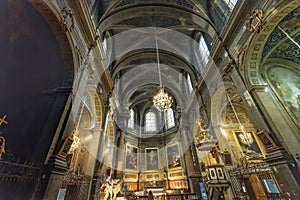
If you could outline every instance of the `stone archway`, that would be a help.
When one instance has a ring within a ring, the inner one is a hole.
[[[252,38],[244,60],[245,70],[245,81],[246,85],[256,102],[258,107],[262,112],[272,131],[276,133],[282,141],[282,145],[287,149],[289,149],[292,154],[296,154],[298,151],[297,149],[300,143],[300,139],[296,133],[300,131],[299,126],[291,116],[293,113],[286,107],[290,107],[281,103],[283,102],[279,97],[274,86],[275,83],[271,81],[270,76],[274,71],[275,67],[282,66],[283,63],[288,64],[288,63],[299,66],[299,55],[298,50],[293,50],[298,48],[291,37],[297,41],[299,37],[300,28],[297,22],[297,15],[299,17],[300,1],[296,0],[286,4],[279,9],[274,10],[274,12],[267,13],[264,21],[266,22],[258,33],[254,33]],[[280,75],[283,76],[287,75],[287,72]],[[293,99],[296,103],[296,98]]]

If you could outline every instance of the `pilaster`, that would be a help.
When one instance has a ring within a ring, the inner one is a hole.
[[[36,194],[36,199],[56,200],[60,189],[62,184],[63,178],[67,170],[67,163],[64,157],[59,155],[55,155],[51,156],[44,168],[38,190]]]

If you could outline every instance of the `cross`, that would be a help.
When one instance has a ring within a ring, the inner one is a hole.
[[[2,125],[2,123],[7,124],[9,123],[6,121],[5,122],[6,115],[5,115],[1,118],[0,119],[0,125]]]

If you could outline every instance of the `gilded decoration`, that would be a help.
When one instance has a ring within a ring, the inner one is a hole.
[[[263,58],[267,56],[269,58],[280,58],[289,60],[299,64],[300,62],[300,53],[299,49],[292,41],[288,39],[284,32],[279,29],[281,28],[288,34],[297,42],[299,42],[300,40],[300,34],[296,32],[300,27],[300,22],[299,24],[300,16],[300,7],[298,7],[291,12],[275,27],[272,33],[269,37],[263,50],[262,55]],[[283,44],[281,45],[277,45],[281,43]],[[278,28],[279,25],[280,28]],[[271,51],[272,53],[269,52]]]
[[[293,34],[292,38],[298,41],[300,40],[294,37],[297,37],[296,30],[299,29],[300,24],[294,22],[299,21],[299,1],[295,1],[285,6],[280,9],[276,10],[276,15],[273,13],[268,13],[264,19],[267,23],[263,26],[266,28],[261,29],[257,36],[255,34],[252,44],[248,50],[247,57],[245,60],[252,61],[247,65],[253,66],[256,70],[256,76],[253,74],[255,73],[249,71],[247,72],[250,79],[249,81],[250,85],[258,85],[262,84],[261,80],[253,77],[258,77],[259,77],[260,71],[259,67],[262,65],[261,62],[265,62],[270,56],[279,56],[282,58],[288,59],[299,63],[299,52],[296,53],[292,45],[285,45],[285,47],[281,47],[281,49],[290,46],[293,48],[289,50],[289,53],[280,52],[281,41],[286,38],[284,43],[286,42],[290,43],[290,41],[287,41],[286,35],[277,27],[278,25],[285,31],[289,34]],[[257,48],[259,44],[261,48]],[[255,62],[255,65],[252,64]],[[269,31],[273,31],[272,33]]]
[[[0,160],[2,160],[2,157],[5,153],[5,141],[6,141],[4,137],[2,136],[0,136]],[[8,124],[7,120],[6,119],[6,115],[2,116],[4,117],[0,117],[0,126],[3,124]],[[0,133],[1,135],[1,131]]]
[[[199,119],[197,123],[198,123],[198,128],[195,134],[195,144],[198,150],[201,151],[209,151],[213,149],[217,143],[217,141],[209,131],[207,127],[206,126],[205,122],[203,119]]]
[[[263,10],[259,9],[255,9],[257,10],[254,10],[250,16],[248,17],[246,25],[246,29],[250,31],[251,32],[258,32],[260,31],[262,27],[265,22],[264,21],[264,14]]]

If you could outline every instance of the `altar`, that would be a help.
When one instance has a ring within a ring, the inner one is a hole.
[[[136,199],[137,198],[141,199],[145,198],[148,199],[148,195],[150,191],[152,191],[154,198],[155,199],[159,200],[163,200],[166,199],[166,191],[165,187],[161,186],[152,186],[148,187],[144,187],[144,190],[143,191],[139,191],[135,192]]]

